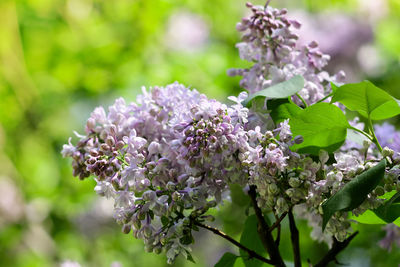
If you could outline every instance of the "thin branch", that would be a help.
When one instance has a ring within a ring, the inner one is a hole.
[[[284,217],[286,216],[287,212],[286,212],[279,217],[273,212],[274,215],[276,219],[275,223],[270,227],[269,231],[271,232],[273,229],[274,225],[277,225],[277,235],[275,239],[275,245],[279,247],[281,235],[281,224],[280,224]]]
[[[271,1],[272,0],[268,0],[265,5],[264,8],[266,10],[268,6]]]
[[[219,230],[210,226],[203,224],[199,222],[195,221],[194,224],[198,226],[208,230],[221,237],[225,239],[241,249],[247,252],[248,253],[250,258],[255,258],[259,260],[268,264],[273,264],[273,261],[269,259],[267,259],[260,255],[256,252],[244,246],[235,240],[231,237]]]
[[[278,218],[277,219],[273,225],[269,228],[269,232],[272,232],[275,228],[279,226],[282,220],[286,217],[287,213],[288,212],[285,212]]]
[[[296,267],[300,267],[302,266],[301,261],[300,249],[299,240],[299,232],[296,226],[295,221],[292,210],[290,210],[288,214],[289,220],[289,226],[291,234],[291,240],[293,249],[294,259],[294,266]]]
[[[337,261],[336,258],[337,255],[343,250],[347,247],[352,240],[358,233],[358,231],[356,231],[346,239],[342,242],[337,241],[334,237],[333,240],[333,245],[332,247],[327,253],[314,267],[322,267],[327,266],[328,263],[332,261]]]
[[[277,235],[275,241],[276,246],[277,246],[279,247],[281,235],[281,225],[279,224],[277,228]]]
[[[256,188],[254,185],[250,186],[249,194],[258,222],[258,232],[261,240],[263,244],[275,266],[282,267],[286,266],[281,256],[278,248],[269,229],[269,225],[265,220],[261,210],[258,206],[256,196],[257,198]]]

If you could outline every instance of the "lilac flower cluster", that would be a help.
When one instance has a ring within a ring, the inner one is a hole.
[[[172,262],[179,253],[189,256],[190,246],[193,240],[191,233],[193,221],[211,218],[202,214],[220,202],[227,191],[227,183],[233,182],[244,184],[245,182],[238,155],[247,146],[247,137],[242,125],[247,119],[247,109],[242,107],[240,103],[243,99],[243,95],[233,99],[238,103],[230,107],[208,98],[194,90],[190,90],[176,83],[163,88],[155,87],[139,96],[137,103],[126,104],[122,98],[116,100],[107,114],[102,107],[96,108],[86,123],[86,136],[78,136],[80,140],[75,147],[70,143],[63,148],[62,155],[73,158],[74,175],[83,179],[93,174],[97,183],[95,190],[98,194],[115,200],[115,219],[123,225],[123,232],[129,233],[132,228],[135,237],[143,239],[147,250],[159,253],[164,248],[167,252],[168,261]]]
[[[309,176],[315,175],[315,172],[311,171],[304,158],[290,150],[289,146],[293,145],[292,134],[287,120],[280,124],[278,128],[274,130],[275,136],[271,130],[261,134],[259,125],[253,130],[248,130],[249,142],[249,146],[247,151],[241,154],[241,158],[243,165],[247,168],[249,175],[249,185],[256,185],[259,195],[257,200],[259,207],[268,210],[273,210],[277,215],[281,215],[294,205],[303,201],[307,195],[307,190],[309,186]],[[301,164],[303,168],[298,168]],[[276,139],[275,135],[280,136]]]
[[[256,111],[245,108],[241,104],[247,97],[247,93],[228,98],[235,103],[228,106],[177,83],[164,87],[154,87],[138,96],[136,103],[126,104],[122,98],[116,100],[107,112],[101,107],[95,108],[87,122],[84,135],[76,135],[80,139],[75,146],[70,142],[63,147],[62,155],[73,159],[73,174],[81,179],[93,176],[97,183],[95,190],[99,195],[115,200],[115,219],[121,224],[123,233],[133,232],[134,237],[143,239],[147,251],[158,253],[165,251],[170,264],[180,253],[190,259],[190,246],[193,242],[192,230],[196,228],[195,224],[213,218],[206,212],[221,203],[229,193],[229,185],[235,183],[243,187],[256,186],[258,207],[266,211],[270,211],[279,216],[292,209],[301,217],[306,219],[313,228],[312,237],[330,243],[332,235],[339,241],[345,240],[351,230],[348,213],[336,212],[322,232],[322,204],[359,174],[375,165],[383,157],[388,157],[393,164],[386,173],[383,185],[376,188],[352,214],[356,216],[368,209],[377,208],[383,201],[380,196],[395,189],[400,190],[399,172],[400,154],[400,134],[388,124],[376,127],[377,137],[386,147],[381,156],[369,141],[362,145],[349,142],[334,154],[334,164],[328,163],[330,155],[325,151],[321,151],[318,159],[291,151],[290,147],[303,141],[301,136],[293,136],[287,119],[276,127],[258,119]],[[330,94],[329,81],[339,82],[344,74],[332,76],[321,70],[330,58],[320,52],[315,42],[303,47],[297,47],[297,37],[290,28],[300,28],[300,22],[286,18],[286,10],[248,5],[253,14],[238,24],[237,29],[244,32],[243,42],[237,45],[242,59],[256,62],[250,69],[240,69],[231,72],[243,76],[242,86],[253,93],[299,74],[305,78],[306,85],[299,93],[309,105]],[[352,123],[357,127],[364,126],[356,120]],[[299,99],[294,98],[295,102],[301,105]]]
[[[308,105],[314,103],[326,96],[330,91],[329,82],[342,83],[344,79],[344,71],[332,76],[321,69],[327,65],[330,57],[319,50],[318,45],[315,41],[303,46],[297,43],[298,37],[293,30],[302,27],[298,21],[286,18],[286,9],[281,10],[270,7],[255,6],[249,3],[246,6],[251,10],[252,14],[249,18],[243,18],[241,22],[237,24],[237,30],[243,32],[242,42],[237,45],[241,59],[255,63],[250,69],[235,69],[229,70],[228,74],[233,76],[238,75],[243,76],[241,82],[241,86],[252,93],[265,89],[272,85],[289,79],[296,75],[302,75],[306,82],[304,87],[299,93]],[[302,102],[295,96],[292,98],[299,104]]]

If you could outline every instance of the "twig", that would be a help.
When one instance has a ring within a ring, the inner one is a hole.
[[[256,192],[256,188],[253,184],[252,186],[250,186],[249,194],[258,222],[258,231],[260,238],[272,261],[275,266],[282,267],[286,266],[281,256],[278,248],[269,229],[268,223],[265,220],[261,210],[258,206],[256,196],[257,196]]]
[[[279,248],[281,233],[281,225],[278,225],[277,230],[277,235],[275,241],[276,246],[278,246]]]
[[[337,255],[343,250],[347,247],[352,240],[358,233],[358,231],[356,231],[346,239],[342,242],[337,241],[334,237],[333,240],[334,242],[332,247],[327,253],[314,267],[322,267],[327,266],[328,263],[332,261],[337,261],[336,258]]]
[[[273,211],[274,217],[275,215],[276,220],[273,226],[270,227],[269,231],[271,232],[274,225],[278,224],[277,225],[277,235],[275,239],[275,243],[279,248],[281,233],[281,225],[280,223],[286,215],[287,214],[286,212],[279,217]]]
[[[272,232],[275,228],[279,226],[281,222],[285,217],[287,214],[287,212],[285,212],[278,218],[277,219],[273,225],[269,228],[269,232]]]
[[[299,232],[296,226],[295,221],[292,210],[290,210],[288,214],[289,220],[289,224],[291,235],[291,240],[293,249],[294,259],[294,266],[297,267],[301,267],[301,257],[300,253],[299,236]]]
[[[269,259],[265,258],[254,251],[244,246],[235,240],[231,237],[219,230],[210,226],[203,224],[199,222],[195,221],[194,224],[198,226],[208,230],[221,237],[227,240],[236,246],[245,251],[248,253],[250,258],[255,258],[259,260],[268,264],[273,264],[273,261]]]
[[[268,0],[265,5],[264,8],[266,10],[268,6],[271,1],[272,0]]]

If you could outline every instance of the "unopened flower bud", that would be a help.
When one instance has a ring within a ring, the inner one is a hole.
[[[387,147],[384,147],[382,152],[382,156],[385,157],[392,157],[394,154],[394,150],[391,149]]]
[[[375,189],[375,193],[379,196],[381,196],[385,194],[385,191],[383,187],[381,186],[377,186]]]
[[[143,228],[143,232],[145,237],[150,238],[152,234],[152,230],[150,226],[149,225],[145,225]]]
[[[110,150],[110,146],[104,143],[102,145],[101,143],[100,149],[103,151],[109,151]]]
[[[390,184],[385,184],[384,188],[386,192],[389,192],[393,190],[393,186]]]
[[[139,218],[135,217],[133,217],[133,224],[134,228],[138,230],[139,228],[140,230],[142,223],[141,225],[141,220]]]
[[[124,224],[122,228],[122,232],[125,234],[129,234],[129,233],[131,230],[131,225],[127,224]]]
[[[366,149],[370,147],[372,143],[370,140],[364,140],[363,143],[363,147]]]
[[[126,144],[122,141],[118,141],[115,146],[116,149],[118,150],[122,149],[125,145]]]
[[[279,191],[279,190],[278,186],[274,183],[270,184],[268,186],[268,193],[272,195],[276,195]]]
[[[147,253],[151,253],[153,250],[154,246],[151,244],[147,243],[146,245],[145,243],[145,250]],[[146,234],[145,235],[146,237]]]
[[[154,191],[149,190],[149,191],[144,192],[142,196],[143,200],[148,201],[154,201],[156,197],[156,192]]]
[[[91,156],[96,157],[98,156],[98,151],[94,149],[91,149],[89,153],[90,153]]]
[[[208,202],[207,205],[208,207],[212,208],[216,206],[217,204],[218,203],[214,200],[212,200]]]
[[[175,183],[174,183],[171,181],[169,181],[166,186],[168,190],[172,191],[175,190],[176,186]]]
[[[89,118],[87,121],[87,128],[91,130],[93,130],[95,128],[96,124],[95,120],[93,118]]]
[[[303,136],[299,135],[297,136],[295,136],[294,139],[294,143],[296,144],[300,144],[304,142],[304,140]]]
[[[111,135],[115,136],[117,132],[117,127],[115,125],[111,125],[109,128],[109,131]]]
[[[162,251],[162,246],[160,245],[158,245],[153,248],[153,252],[156,254],[160,254]]]
[[[289,179],[289,185],[292,187],[296,188],[300,186],[301,184],[301,183],[300,179],[296,177],[293,177]]]
[[[106,140],[107,145],[111,146],[110,147],[114,146],[115,142],[113,137],[112,136],[108,136]]]

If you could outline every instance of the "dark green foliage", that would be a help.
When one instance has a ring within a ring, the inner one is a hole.
[[[382,160],[375,166],[369,169],[356,177],[348,183],[340,190],[334,195],[330,197],[327,201],[322,204],[323,212],[323,224],[322,226],[324,230],[327,223],[334,213],[338,211],[350,211],[358,207],[366,199],[368,194],[377,186],[382,179],[385,171],[386,164],[386,160]]]

